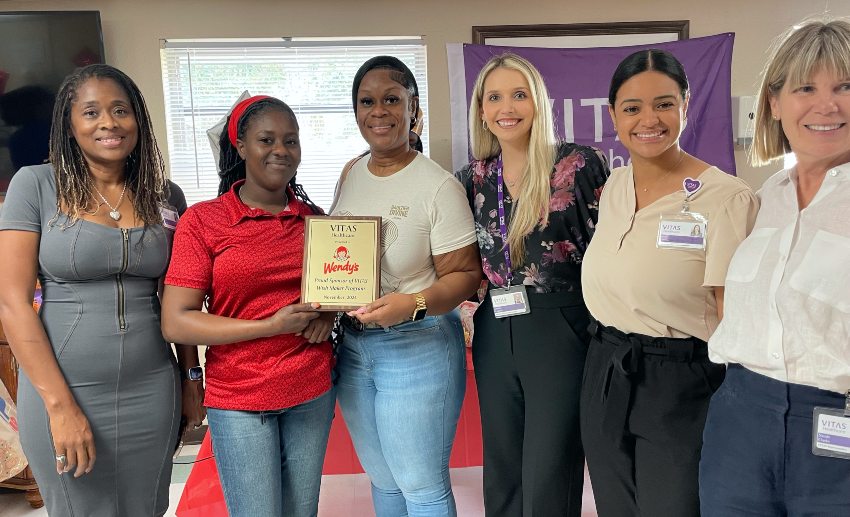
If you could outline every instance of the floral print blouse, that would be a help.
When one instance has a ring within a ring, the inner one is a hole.
[[[598,216],[598,205],[603,186],[610,173],[607,161],[600,151],[591,147],[566,142],[559,144],[550,182],[551,188],[548,225],[544,228],[539,227],[526,237],[526,258],[523,264],[513,264],[512,285],[524,284],[534,291],[540,293],[581,290],[581,273],[580,266],[585,251],[593,234]],[[455,174],[464,186],[474,215],[476,232],[481,253],[483,270],[491,287],[505,287],[507,274],[498,217],[497,190],[497,156],[488,160],[475,160]],[[509,227],[513,201],[506,187],[504,193],[506,223]]]

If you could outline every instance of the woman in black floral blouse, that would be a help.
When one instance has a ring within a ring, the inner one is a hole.
[[[476,230],[489,292],[474,316],[473,358],[479,394],[484,443],[484,497],[487,516],[580,516],[584,459],[580,439],[578,414],[581,379],[588,343],[588,314],[581,295],[581,262],[596,223],[599,197],[609,172],[605,158],[595,149],[570,143],[555,143],[554,125],[544,81],[532,64],[517,55],[507,54],[492,58],[480,72],[473,91],[469,119],[473,161],[456,174],[465,187],[475,216]]]

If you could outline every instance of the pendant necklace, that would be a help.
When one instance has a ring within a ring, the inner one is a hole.
[[[115,221],[119,221],[121,218],[121,214],[118,209],[122,203],[123,199],[126,189],[126,181],[125,181],[117,204],[113,207],[94,185],[93,187],[95,191],[101,199],[110,209],[109,216]]]
[[[685,155],[684,151],[680,151],[680,156],[676,163],[663,175],[643,188],[642,190],[645,194],[649,188],[653,187],[668,176],[679,166],[683,159]]]

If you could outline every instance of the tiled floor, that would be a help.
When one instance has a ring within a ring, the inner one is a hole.
[[[369,479],[365,474],[323,476],[321,491],[319,513],[319,517],[370,517],[374,515],[371,502]],[[451,471],[452,483],[460,517],[483,517],[482,480],[482,469],[478,467],[459,468]],[[43,508],[36,510],[31,509],[20,492],[6,491],[0,493],[0,517],[46,517],[47,513]],[[171,506],[165,517],[173,516],[183,490],[191,465],[175,464],[173,472],[170,493]],[[582,517],[595,517],[596,513],[589,481],[586,476]],[[190,462],[198,452],[198,446],[185,446],[175,462]]]

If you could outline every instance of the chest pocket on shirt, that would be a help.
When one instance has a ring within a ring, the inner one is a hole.
[[[751,282],[756,276],[760,268],[762,260],[766,252],[771,239],[778,229],[774,228],[761,228],[753,231],[738,247],[730,263],[727,274],[727,281],[732,281],[744,283]]]
[[[850,261],[850,238],[845,237],[820,230],[815,235],[799,266],[790,278],[789,285],[794,289],[814,299],[846,313],[850,312],[850,300],[847,295],[850,291],[850,270],[847,265]]]

